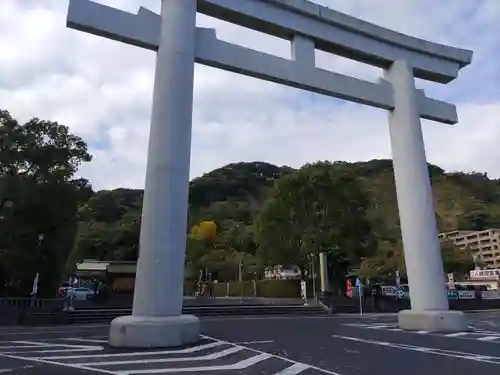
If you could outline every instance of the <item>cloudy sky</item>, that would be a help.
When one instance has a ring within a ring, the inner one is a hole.
[[[90,179],[95,188],[143,187],[154,69],[154,53],[65,28],[65,20],[68,0],[0,0],[0,105],[22,121],[34,116],[64,123],[86,140],[95,159],[79,171],[81,175]],[[297,167],[307,162],[322,160],[356,161],[391,157],[386,115],[383,111],[337,100],[197,65],[195,79],[194,127],[192,149],[192,178],[231,162],[256,160]],[[457,80],[448,85],[417,82],[428,94],[457,104],[460,122],[455,126],[423,121],[428,160],[450,171],[458,170],[487,172],[491,177],[500,177],[500,0],[315,0],[315,2],[407,34],[474,51],[473,63],[464,69]],[[216,27],[219,38],[283,57],[290,56],[287,42],[199,15],[198,25]],[[383,73],[378,69],[318,52],[318,66],[368,80],[376,80]],[[97,0],[102,3],[135,13],[140,5],[159,13],[160,0]]]

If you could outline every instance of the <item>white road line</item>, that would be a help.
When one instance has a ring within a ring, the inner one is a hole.
[[[67,325],[65,331],[72,331],[79,328],[91,328],[108,327],[109,329],[109,323],[107,324],[89,324]],[[31,327],[23,329],[26,331],[29,331],[29,333],[33,333],[35,331],[51,331],[55,329],[58,330],[65,329],[60,326],[39,326],[35,327]],[[14,331],[10,328],[6,329],[0,329],[0,333],[6,332],[10,332]],[[24,327],[20,327],[18,328],[22,328]]]
[[[309,366],[301,363],[297,363],[290,366],[288,367],[279,372],[274,374],[275,375],[296,375],[303,371],[304,371],[310,368]]]
[[[248,341],[234,342],[231,344],[240,345],[257,344],[274,343],[274,340],[256,340],[252,341]]]
[[[41,350],[19,351],[12,351],[2,353],[4,354],[14,354],[18,353],[19,354],[24,353],[28,354],[37,353],[53,353],[74,352],[87,352],[94,351],[103,350],[103,347],[89,347],[88,348],[84,348],[62,349],[55,349]]]
[[[392,327],[385,324],[381,324],[383,325],[366,325],[362,328],[375,329],[385,329],[390,328]]]
[[[483,334],[492,335],[500,335],[500,332],[496,331],[485,330],[481,329],[475,329],[473,333]]]
[[[27,365],[26,366],[22,366],[8,369],[0,369],[0,374],[4,374],[14,372],[14,371],[18,372],[19,370],[23,370],[32,368],[35,366]]]
[[[96,339],[78,338],[65,338],[61,340],[70,341],[84,342],[93,343],[107,343],[108,341],[109,340]]]
[[[45,342],[19,341],[14,341],[11,343],[23,343],[26,345],[21,345],[1,346],[0,350],[7,350],[6,354],[12,353],[23,352],[25,351],[17,351],[11,349],[37,349],[35,350],[29,350],[29,352],[41,353],[45,352],[60,351],[69,351],[67,350],[58,349],[56,350],[42,350],[39,348],[58,348],[56,347],[65,348],[72,348],[72,351],[82,350],[88,350],[91,348],[94,350],[100,350],[104,349],[100,346],[90,346],[61,344],[57,344]]]
[[[77,345],[63,344],[54,343],[36,342],[31,342],[32,344],[38,346],[26,347],[27,346],[16,348],[17,349],[31,349],[27,351],[21,351],[17,350],[4,352],[4,354],[29,353],[48,353],[71,352],[94,351],[100,350],[104,350],[102,346]],[[39,349],[43,347],[48,347],[54,349]],[[30,350],[35,349],[37,350]]]
[[[244,316],[212,317],[203,317],[201,321],[216,321],[239,320],[245,321],[250,320],[281,320],[316,319],[331,320],[340,319],[353,318],[352,314],[340,315],[328,315],[317,315],[309,316],[305,315],[289,316]],[[362,320],[363,319],[368,319],[373,320],[373,317],[363,316]]]
[[[147,369],[141,370],[119,371],[115,372],[116,375],[148,374],[167,373],[190,372],[215,371],[242,370],[251,366],[255,364],[266,360],[274,356],[270,354],[259,354],[252,357],[238,362],[234,364],[229,365],[209,366],[197,367],[175,368],[169,368]]]
[[[319,367],[312,365],[306,364],[308,365],[310,369],[317,370],[326,374],[335,375],[340,375],[339,373],[323,369]],[[271,356],[289,363],[296,364],[305,364],[286,357],[281,356],[272,354]],[[204,335],[200,335],[200,337],[202,337],[206,339],[215,340],[216,340],[221,343],[231,345],[235,345],[235,344],[229,341],[222,340],[209,336]],[[250,347],[246,346],[245,348],[250,351],[261,354],[268,354],[269,356],[269,353]]]
[[[26,332],[12,332],[0,333],[1,337],[8,336],[18,336],[22,335],[37,336],[49,335],[58,334],[65,334],[69,332],[75,330],[52,330],[52,331]],[[93,328],[87,328],[83,329],[76,329],[76,331],[81,332],[91,331],[95,331],[95,329]],[[109,325],[106,326],[109,327]]]
[[[0,350],[7,350],[9,351],[13,349],[29,349],[34,348],[32,349],[43,347],[53,347],[53,345],[46,344],[48,345],[16,345],[4,346],[0,346]]]
[[[459,337],[464,336],[469,334],[469,332],[458,332],[454,333],[450,333],[445,335],[447,337]]]
[[[34,346],[45,346],[48,344],[43,342],[29,341],[11,341],[12,343],[19,344],[24,344]]]
[[[0,357],[4,357],[14,359],[26,361],[31,361],[37,363],[49,364],[54,365],[70,368],[75,368],[80,370],[84,370],[97,372],[114,375],[117,375],[117,373],[113,371],[106,370],[97,368],[89,368],[82,366],[65,363],[56,362],[52,361],[45,360],[38,358],[33,358],[14,355],[8,354],[10,355],[0,353]]]
[[[225,344],[225,343],[218,341],[217,342],[207,343],[209,344],[200,345],[184,349],[172,350],[144,352],[146,351],[138,352],[110,353],[105,354],[107,353],[88,355],[60,356],[52,356],[42,357],[42,359],[58,360],[61,359],[74,359],[91,358],[114,357],[123,357],[151,355],[178,354],[192,353],[206,349],[207,349]]]
[[[37,342],[33,341],[35,342],[29,342],[33,345],[37,345],[37,347],[45,347],[49,346],[52,347],[73,348],[85,349],[90,348],[95,348],[102,349],[102,346],[91,345],[87,345],[67,344],[60,343],[46,342]]]
[[[485,336],[483,337],[477,338],[478,341],[493,341],[499,339],[500,339],[500,336]]]
[[[335,338],[363,343],[387,347],[407,350],[431,354],[450,357],[473,361],[493,364],[500,365],[500,357],[487,356],[471,353],[424,347],[404,344],[386,342],[374,340],[371,340],[355,337],[336,335],[331,336]]]
[[[344,323],[346,324],[341,324],[345,326],[346,326],[362,328],[368,328],[373,326],[369,324],[359,323]]]
[[[202,356],[196,357],[188,357],[166,358],[152,359],[150,358],[146,359],[118,361],[109,361],[95,362],[79,363],[80,365],[87,366],[100,366],[134,364],[138,364],[145,363],[143,364],[158,363],[180,362],[201,361],[208,361],[222,358],[231,354],[236,353],[240,351],[246,349],[243,347],[236,346],[217,352]],[[149,353],[143,353],[147,355]]]
[[[475,340],[484,341],[495,341],[496,339],[500,339],[500,333],[491,331],[485,331],[477,330],[474,332],[459,332],[440,335],[438,336],[451,337],[460,337],[469,335],[471,333],[481,333],[489,335],[494,335],[490,336],[479,338],[474,338]],[[400,332],[405,330],[398,328],[389,328],[388,326],[378,325],[369,325],[352,323],[350,324],[344,324],[346,325],[360,328],[375,329],[385,329],[389,331],[395,331]],[[420,334],[438,334],[438,332],[427,331],[425,330],[418,331],[405,331],[409,333]]]

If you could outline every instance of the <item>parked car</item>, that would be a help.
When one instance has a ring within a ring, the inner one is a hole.
[[[73,292],[74,300],[87,300],[91,298],[94,294],[94,291],[88,288],[80,287],[75,287],[77,288],[73,288]]]
[[[73,288],[69,286],[64,286],[64,285],[59,288],[58,293],[58,297],[63,298],[67,297],[69,295],[67,294],[72,294],[74,300],[87,300],[93,297],[95,293],[92,289],[87,288],[83,287],[75,287]]]

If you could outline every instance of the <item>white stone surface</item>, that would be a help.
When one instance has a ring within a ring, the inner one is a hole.
[[[418,78],[444,83],[449,82],[457,77],[459,69],[471,62],[472,52],[427,41],[402,34],[342,13],[310,1],[300,0],[240,0],[236,1],[220,0],[200,0],[198,9],[200,13],[288,40],[291,34],[299,34],[316,41],[316,48],[326,52],[333,53],[371,65],[386,69],[394,60],[405,59],[411,63]]]
[[[292,33],[318,42],[317,48],[326,52],[334,53],[378,67],[385,68],[398,58],[410,61],[414,67],[417,77],[445,83],[456,78],[459,69],[469,64],[472,58],[472,51],[447,46],[399,33],[348,15],[310,1],[300,0],[241,0],[237,1],[217,0],[198,0],[198,11],[204,14],[288,40]],[[148,48],[156,43],[160,20],[158,15],[141,8],[136,18],[132,14],[124,12],[86,0],[70,0],[68,15],[68,26],[88,32],[88,22],[100,22],[101,36],[120,35],[123,42],[130,42],[138,46]],[[134,18],[144,20],[140,25],[134,22]],[[113,18],[117,21],[109,24],[108,18]]]
[[[438,242],[432,191],[430,181],[420,120],[417,108],[417,96],[414,79],[411,68],[405,60],[395,61],[391,68],[385,73],[385,78],[392,83],[395,97],[395,109],[389,113],[389,127],[399,213],[412,309],[421,311],[426,310],[445,311],[449,309],[445,284],[440,247]]]
[[[464,313],[457,311],[426,311],[404,310],[398,313],[398,324],[400,328],[407,330],[438,332],[453,332],[468,331],[468,322]]]
[[[135,286],[133,314],[141,316],[181,315],[183,298],[184,262],[185,256],[192,121],[194,69],[194,45],[196,14],[196,0],[162,0],[162,13],[163,21],[155,72],[152,113],[141,226],[140,247]]]
[[[186,344],[198,340],[199,319],[192,316],[182,316],[184,272],[187,220],[193,98],[195,32],[196,28],[196,0],[162,0],[162,24],[159,48],[157,54],[150,135],[142,215],[139,258],[137,268],[132,316],[119,318],[113,321],[110,330],[110,344],[123,347],[162,347]]]
[[[174,347],[195,343],[199,340],[199,319],[192,315],[176,315],[178,316],[154,317],[130,316],[125,316],[114,319],[111,324],[109,335],[109,344],[114,347],[135,348]]]

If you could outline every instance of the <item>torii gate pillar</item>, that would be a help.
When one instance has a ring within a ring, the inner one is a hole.
[[[192,315],[182,315],[188,199],[192,122],[196,17],[196,0],[163,0],[161,8],[161,27],[154,82],[152,111],[140,240],[140,254],[137,266],[132,316],[119,317],[111,322],[109,344],[116,347],[168,347],[179,346],[199,341],[199,319]]]
[[[389,112],[389,128],[399,214],[410,291],[412,309],[400,311],[398,318],[400,328],[411,330],[450,331],[458,331],[467,330],[468,325],[463,313],[449,310],[443,270],[443,265],[436,224],[432,190],[428,170],[420,118],[417,106],[418,101],[412,67],[404,60],[397,60],[385,73],[385,77],[393,86],[395,102],[395,109]]]

